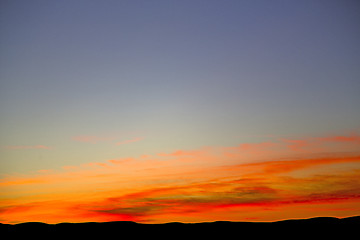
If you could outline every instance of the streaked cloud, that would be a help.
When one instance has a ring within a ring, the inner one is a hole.
[[[111,141],[117,138],[113,137],[104,137],[96,136],[82,135],[80,136],[76,136],[72,137],[72,140],[80,142],[89,143],[95,144],[95,143],[107,141]]]
[[[343,136],[337,135],[333,136],[317,138],[321,141],[337,142],[352,143],[356,144],[360,144],[360,136],[358,134],[354,133],[351,134],[346,136]]]
[[[65,166],[60,170],[48,170],[26,175],[14,175],[1,179],[0,186],[2,194],[0,218],[6,222],[37,221],[51,222],[72,221],[104,221],[127,220],[142,222],[156,222],[179,221],[189,222],[223,220],[239,221],[249,219],[260,221],[278,220],[290,217],[309,217],[325,213],[337,216],[347,216],[355,213],[360,205],[360,188],[358,182],[360,175],[360,151],[356,147],[357,137],[344,136],[278,140],[256,143],[242,143],[236,146],[215,146],[189,150],[180,149],[169,153],[162,152],[158,154],[128,158],[112,159],[101,162],[92,162],[76,166]]]
[[[130,139],[117,142],[116,145],[119,145],[131,143],[140,141],[144,139],[144,137],[136,137],[131,139]]]

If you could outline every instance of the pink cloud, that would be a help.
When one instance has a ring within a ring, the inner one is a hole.
[[[337,136],[331,136],[329,137],[317,138],[321,141],[336,142],[351,143],[360,144],[360,136],[356,134],[352,134],[352,135],[347,136],[343,136],[339,135]]]
[[[131,161],[134,161],[134,158],[126,158],[122,159],[112,159],[107,161],[113,164],[120,164],[127,163]]]
[[[79,136],[76,136],[72,137],[72,140],[80,142],[91,143],[95,144],[96,143],[104,141],[111,141],[115,139],[114,137],[104,137],[94,136],[83,135]]]
[[[306,140],[298,140],[286,139],[282,139],[283,142],[287,144],[287,147],[291,150],[296,151],[300,151],[304,149],[304,148],[309,146],[310,143]]]
[[[127,140],[121,141],[116,143],[116,145],[128,144],[129,143],[140,141],[144,139],[144,137],[135,137],[135,138]]]
[[[331,149],[334,145],[335,144],[345,144],[349,146],[349,147],[354,146],[360,144],[360,136],[354,133],[355,134],[349,135],[339,135],[323,137],[311,137],[300,139],[280,139],[282,142],[286,144],[286,146],[289,150],[296,151],[304,151],[308,150],[315,151],[313,150],[321,151],[325,151]]]
[[[166,157],[176,157],[193,156],[198,156],[205,152],[203,151],[209,150],[207,149],[203,149],[201,150],[191,150],[193,151],[185,150],[178,150],[171,153],[160,153],[156,154],[159,156]]]
[[[275,143],[273,142],[263,142],[259,143],[243,143],[239,145],[239,148],[246,151],[256,151],[254,152],[261,150],[265,150],[275,146]]]

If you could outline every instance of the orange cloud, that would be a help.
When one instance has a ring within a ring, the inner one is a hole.
[[[354,133],[350,135],[339,135],[335,136],[319,137],[314,137],[299,139],[280,139],[285,143],[286,143],[288,148],[294,151],[299,151],[310,150],[312,151],[317,150],[322,151],[326,150],[329,143],[331,144],[342,143],[348,144],[350,146],[355,144],[356,145],[360,144],[360,136]]]
[[[287,143],[287,147],[292,150],[295,151],[300,151],[304,149],[305,147],[309,146],[309,142],[306,140],[297,140],[287,139],[283,139],[284,142]]]
[[[350,156],[346,157],[342,157],[324,158],[300,159],[291,160],[277,161],[272,161],[244,164],[238,165],[239,168],[244,167],[255,167],[258,169],[262,169],[261,174],[275,174],[286,173],[307,168],[310,168],[322,165],[328,165],[330,164],[360,162],[360,156]]]
[[[117,164],[130,163],[128,162],[133,161],[136,159],[132,158],[126,158],[122,159],[115,159],[109,160],[107,161],[113,164]]]
[[[135,137],[135,138],[127,140],[121,141],[116,143],[116,145],[128,144],[129,143],[140,141],[144,139],[144,137]]]
[[[140,222],[158,222],[179,221],[188,222],[226,220],[240,221],[250,219],[261,221],[277,220],[289,217],[309,217],[317,215],[346,216],[355,214],[360,208],[360,187],[358,183],[360,176],[360,153],[355,151],[343,152],[357,139],[345,137],[341,138],[331,139],[310,138],[258,143],[243,143],[234,147],[207,147],[191,150],[179,150],[168,153],[130,158],[111,159],[103,162],[94,162],[77,166],[64,166],[61,170],[43,171],[27,175],[12,175],[0,180],[0,218],[2,222],[42,221],[51,223],[67,221],[73,222],[130,220]],[[318,149],[326,150],[330,140],[332,150],[319,155]]]
[[[187,216],[191,215],[198,218],[209,213],[217,214],[224,220],[229,213],[258,211],[265,212],[280,211],[285,208],[290,207],[303,206],[300,208],[311,208],[313,212],[316,208],[315,205],[319,206],[321,212],[321,205],[334,205],[339,206],[349,204],[360,204],[360,187],[355,183],[347,186],[343,184],[343,181],[351,181],[360,177],[359,173],[337,175],[321,176],[297,179],[298,187],[303,187],[311,182],[311,188],[307,187],[306,191],[302,190],[297,191],[284,189],[292,186],[281,179],[273,179],[265,184],[278,187],[265,186],[261,183],[254,181],[252,182],[253,186],[248,186],[249,182],[237,181],[218,181],[210,186],[208,184],[196,183],[174,187],[155,188],[111,198],[106,199],[102,202],[96,202],[90,203],[84,208],[92,213],[119,215],[122,219],[123,215],[131,216],[141,222],[147,222],[149,218],[162,218],[167,215],[169,219]],[[325,184],[330,184],[334,187],[326,189],[319,193],[314,190]],[[347,211],[357,209],[348,207]],[[261,219],[261,213],[256,219]]]
[[[360,136],[356,135],[357,134],[353,134],[349,136],[334,136],[318,138],[321,141],[338,142],[351,143],[360,144]]]

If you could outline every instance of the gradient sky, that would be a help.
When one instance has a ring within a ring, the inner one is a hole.
[[[360,214],[360,110],[360,15],[360,5],[357,1],[235,0],[136,1],[90,0],[39,1],[12,0],[0,2],[0,193],[0,221],[10,223],[29,221],[60,222],[127,220],[146,222],[230,220],[237,221],[257,220],[269,221],[288,218],[319,216],[347,216]]]

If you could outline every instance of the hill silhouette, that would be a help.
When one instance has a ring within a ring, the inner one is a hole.
[[[194,223],[182,223],[176,222],[160,224],[144,224],[132,222],[110,222],[98,223],[94,222],[82,223],[70,223],[48,224],[37,222],[32,222],[16,224],[0,224],[0,232],[2,236],[11,236],[11,240],[17,237],[27,238],[63,238],[82,237],[82,239],[90,237],[111,237],[112,239],[141,238],[152,236],[165,239],[182,237],[191,238],[196,236],[204,238],[213,237],[246,239],[245,237],[267,237],[274,236],[287,238],[300,237],[321,237],[322,240],[325,237],[338,237],[344,239],[344,237],[355,237],[360,227],[360,216],[355,216],[346,218],[321,217],[306,219],[287,220],[274,222],[229,222],[225,221]]]

